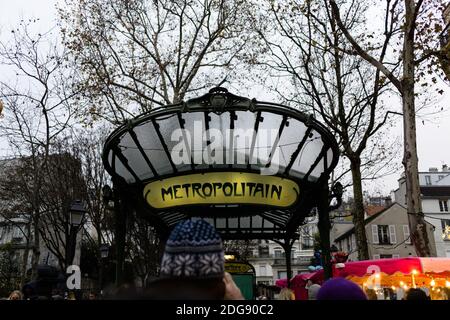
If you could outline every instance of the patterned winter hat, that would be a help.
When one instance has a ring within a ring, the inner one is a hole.
[[[221,238],[212,225],[201,219],[192,219],[179,223],[173,230],[166,244],[165,251],[162,259],[160,275],[163,278],[222,278],[224,274],[224,253]]]

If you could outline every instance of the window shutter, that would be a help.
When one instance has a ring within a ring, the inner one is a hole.
[[[392,257],[394,258],[398,258],[401,256],[398,254],[393,254]]]
[[[389,225],[390,242],[391,244],[395,244],[397,243],[396,236],[395,225]]]
[[[373,244],[377,244],[379,243],[378,230],[378,226],[376,225],[372,225],[372,240]]]
[[[374,260],[380,259],[380,255],[378,254],[374,254],[373,257]]]
[[[403,225],[403,230],[405,243],[407,244],[411,244],[410,234],[409,227],[408,225]]]

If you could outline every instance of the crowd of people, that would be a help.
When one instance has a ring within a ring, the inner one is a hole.
[[[145,291],[138,291],[131,287],[123,286],[103,298],[109,299],[142,299],[165,300],[244,300],[243,295],[230,274],[225,271],[224,251],[222,241],[219,235],[212,225],[201,219],[194,218],[180,223],[174,228],[167,241],[162,259],[159,278],[153,281]],[[354,282],[341,278],[332,278],[321,285],[307,282],[308,300],[362,300],[377,299],[370,291],[365,291]],[[8,300],[30,300],[35,299],[76,300],[75,293],[71,292],[64,294],[60,292],[52,292],[51,296],[41,297],[33,292],[33,288],[25,286],[22,291],[16,290],[11,293]],[[423,290],[411,288],[402,299],[409,300],[428,300],[429,298]],[[279,300],[296,300],[294,292],[288,288],[283,288],[277,296]],[[91,292],[84,299],[94,300],[98,298],[96,294]],[[257,300],[265,300],[268,298],[260,296]]]

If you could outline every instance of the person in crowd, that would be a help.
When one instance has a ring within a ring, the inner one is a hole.
[[[282,288],[278,296],[278,300],[295,300],[295,295],[293,291],[291,289],[287,288]]]
[[[97,300],[97,297],[95,292],[90,292],[88,296],[88,300]]]
[[[16,290],[12,292],[9,296],[8,300],[22,300],[23,298],[21,291],[17,290]]]
[[[378,300],[378,297],[376,291],[373,289],[366,289],[365,292],[368,298],[368,300]]]
[[[193,218],[179,223],[172,231],[167,241],[162,259],[160,271],[160,277],[152,282],[144,298],[148,299],[177,300],[244,300],[242,293],[233,280],[232,276],[224,271],[224,252],[221,238],[212,225],[199,218]]]
[[[351,281],[347,280],[343,278],[334,278],[326,281],[322,286],[318,292],[317,296],[317,300],[367,300],[367,297],[363,290],[355,283]]]
[[[51,299],[54,300],[64,300],[64,295],[63,291],[57,288],[53,288],[55,289],[52,289]]]
[[[319,284],[313,284],[308,287],[308,300],[315,300],[317,299],[317,295],[321,287]]]
[[[426,296],[430,297],[428,296],[430,296],[430,292],[425,282],[422,282],[422,287],[421,285],[420,289],[425,292]]]
[[[74,292],[73,291],[69,291],[67,294],[67,295],[65,299],[66,300],[76,300],[76,297]]]
[[[406,294],[406,300],[429,300],[429,298],[424,291],[418,288],[410,288]]]
[[[22,289],[23,297],[24,300],[35,300],[37,297],[35,286],[35,283],[28,283],[24,285]]]

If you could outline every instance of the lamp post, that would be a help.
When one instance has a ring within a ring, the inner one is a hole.
[[[108,257],[109,253],[109,245],[105,244],[102,244],[99,249],[100,250],[100,254],[102,259],[106,259]]]
[[[71,205],[69,212],[70,216],[69,217],[70,224],[68,238],[66,244],[66,267],[72,265],[75,254],[76,248],[76,241],[78,232],[81,225],[83,221],[84,216],[86,212],[83,202],[80,200],[75,200]]]
[[[103,293],[103,277],[104,261],[108,258],[109,252],[109,245],[107,244],[101,244],[99,248],[100,255],[101,261],[100,260],[99,275],[99,279],[100,295],[104,294]]]

